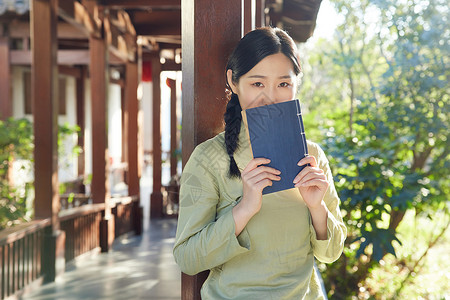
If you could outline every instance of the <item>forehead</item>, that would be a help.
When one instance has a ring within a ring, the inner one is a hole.
[[[277,77],[289,75],[290,76],[295,76],[294,67],[292,62],[287,56],[282,53],[278,53],[266,57],[253,67],[248,73],[243,76],[246,77],[257,75],[268,77],[273,76]]]

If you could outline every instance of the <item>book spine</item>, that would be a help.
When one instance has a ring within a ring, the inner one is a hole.
[[[301,109],[300,102],[297,98],[295,102],[296,104],[297,114],[297,118],[299,123],[299,127],[302,140],[303,140],[303,144],[305,156],[308,156],[307,142],[306,140],[305,131],[303,125]]]

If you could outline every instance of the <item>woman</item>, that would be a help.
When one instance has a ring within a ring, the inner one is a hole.
[[[341,255],[346,234],[346,229],[339,210],[339,201],[325,154],[317,144],[308,141],[309,156],[300,161],[298,165],[308,165],[294,178],[295,188],[262,196],[262,190],[283,175],[278,170],[268,167],[269,159],[252,157],[245,126],[241,120],[242,109],[278,102],[288,101],[295,98],[300,67],[295,44],[285,31],[275,28],[261,28],[250,32],[240,41],[230,57],[226,69],[227,87],[232,93],[224,116],[225,131],[196,147],[184,168],[181,181],[179,218],[174,251],[175,259],[183,272],[191,275],[206,270],[211,270],[201,290],[202,299],[319,299],[323,298],[313,266],[314,256],[322,262],[333,262]]]

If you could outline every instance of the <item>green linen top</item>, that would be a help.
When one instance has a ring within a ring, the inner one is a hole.
[[[314,256],[320,261],[327,263],[335,261],[342,254],[346,231],[339,208],[339,198],[335,189],[328,161],[322,149],[316,144],[308,141],[309,154],[315,157],[320,168],[324,170],[330,186],[323,199],[328,209],[327,230],[327,240],[317,240],[315,231],[311,221],[310,213],[297,188],[263,195],[261,209],[248,223],[239,236],[235,237],[235,224],[231,209],[242,199],[243,188],[241,179],[228,177],[229,160],[224,141],[224,131],[197,146],[194,150],[184,168],[181,179],[179,216],[175,242],[173,251],[175,259],[182,272],[193,275],[205,270],[210,270],[209,275],[202,287],[201,292],[202,299],[323,299],[317,275],[313,267]],[[241,172],[252,158],[246,128],[241,121],[238,148],[233,155]]]

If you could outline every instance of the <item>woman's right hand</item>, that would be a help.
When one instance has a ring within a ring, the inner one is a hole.
[[[279,181],[281,172],[271,167],[266,166],[264,165],[270,163],[270,160],[265,158],[253,158],[248,164],[241,174],[241,178],[243,183],[243,196],[241,200],[233,209],[233,215],[236,226],[236,236],[239,235],[250,219],[261,209],[262,203],[262,192],[265,187],[271,186],[273,180]]]

